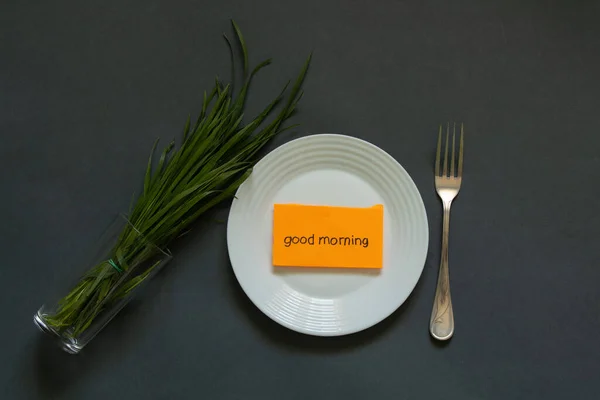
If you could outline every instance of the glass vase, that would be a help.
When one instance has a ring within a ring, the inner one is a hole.
[[[161,249],[148,240],[124,215],[119,215],[96,243],[89,259],[77,268],[84,267],[86,272],[64,290],[59,292],[52,301],[44,304],[34,315],[34,322],[40,329],[56,338],[63,350],[75,355],[80,352],[114,317],[172,258],[168,250]]]

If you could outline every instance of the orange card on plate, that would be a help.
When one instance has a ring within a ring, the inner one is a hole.
[[[365,208],[302,205],[298,204],[274,204],[273,240],[272,258],[274,266],[354,268],[382,268],[383,258],[383,204]]]

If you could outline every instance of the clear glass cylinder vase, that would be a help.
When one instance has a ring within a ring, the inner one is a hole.
[[[99,239],[85,262],[76,267],[85,271],[78,279],[64,290],[58,292],[55,298],[41,306],[34,316],[34,322],[40,329],[56,338],[63,349],[72,354],[79,353],[113,318],[172,258],[168,250],[159,248],[151,242],[123,215],[119,215]]]

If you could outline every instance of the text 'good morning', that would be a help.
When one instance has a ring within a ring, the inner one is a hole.
[[[369,245],[369,239],[356,237],[353,234],[351,237],[345,236],[334,237],[326,236],[320,236],[315,240],[315,233],[310,236],[286,236],[284,239],[284,243],[286,247],[297,244],[315,246],[313,245],[352,246],[361,246],[366,249]]]

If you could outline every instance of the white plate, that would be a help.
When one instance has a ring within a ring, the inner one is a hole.
[[[402,166],[383,150],[365,141],[344,135],[322,134],[297,139],[278,148],[258,162],[251,175],[238,190],[229,214],[227,236],[229,254],[234,272],[242,288],[253,303],[265,314],[282,325],[302,333],[321,336],[332,336],[349,334],[371,327],[390,315],[405,301],[415,286],[423,270],[428,246],[428,225],[424,204],[414,183]],[[298,203],[322,205],[363,207],[384,204],[384,258],[382,271],[342,269],[273,267],[271,262],[273,209],[274,203]]]

